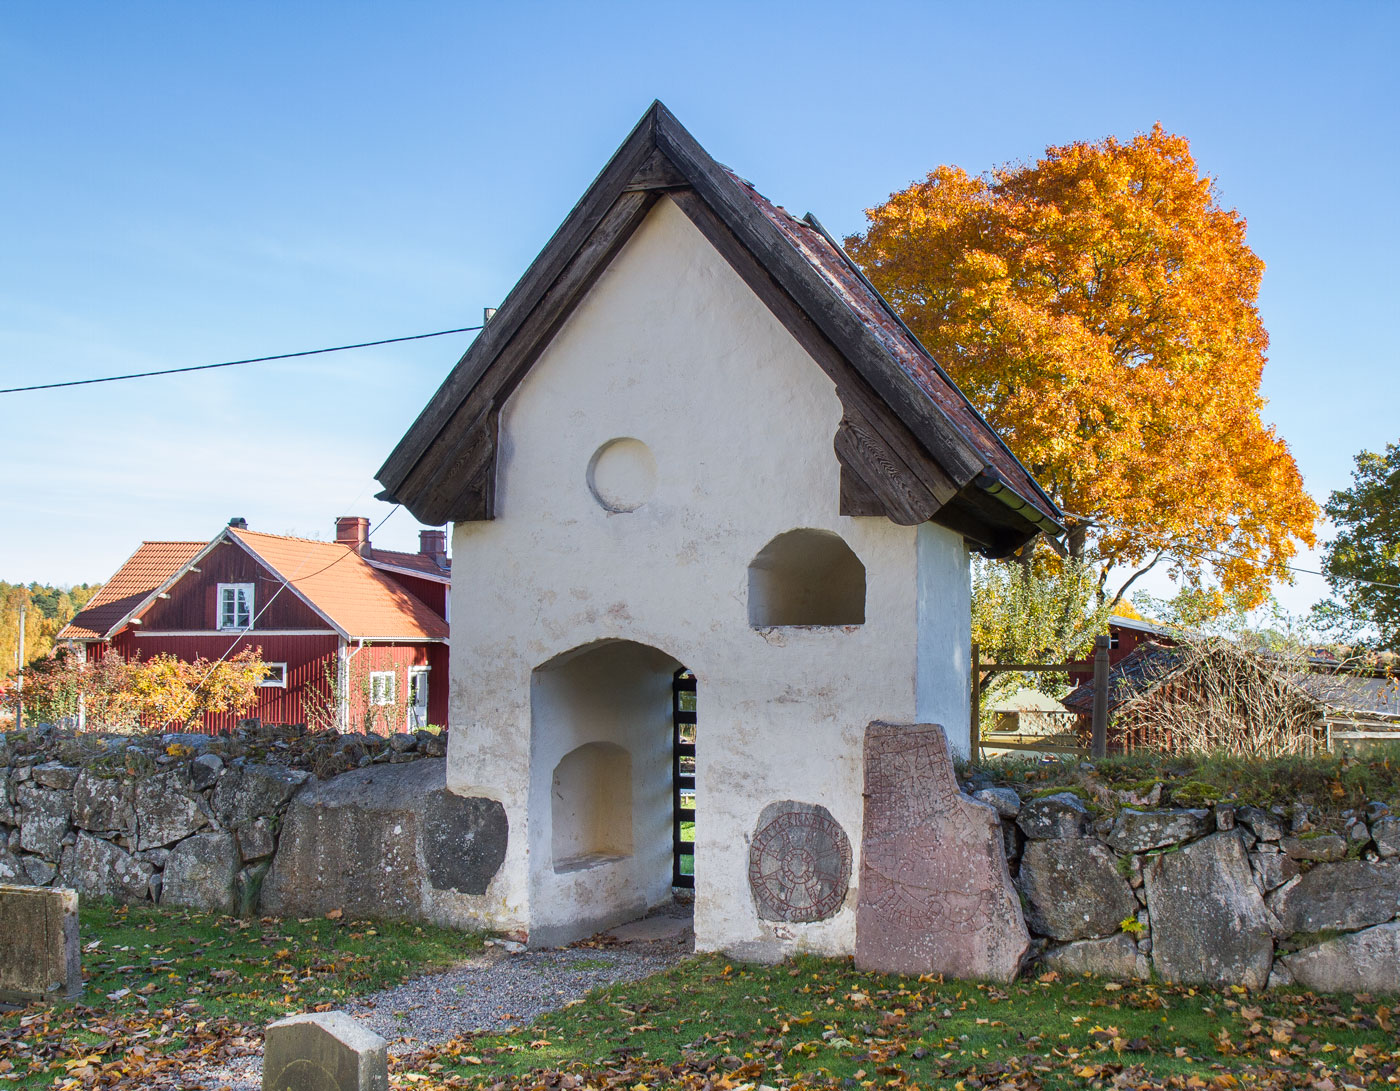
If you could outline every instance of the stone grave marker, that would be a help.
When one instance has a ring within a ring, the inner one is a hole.
[[[851,845],[843,829],[826,808],[818,805],[787,800],[767,805],[758,820],[749,855],[749,884],[760,917],[772,921],[811,922],[829,918],[843,906],[849,889],[852,861]]]
[[[997,810],[962,793],[958,787],[943,728],[934,724],[899,725],[873,722],[867,727],[864,752],[865,812],[857,915],[855,963],[862,970],[1006,981],[1015,979],[1030,938],[1007,866]]]
[[[262,1091],[388,1091],[387,1060],[387,1041],[343,1012],[333,1011],[292,1016],[270,1024],[266,1030],[263,1063]]]
[[[71,889],[0,885],[0,962],[0,999],[23,1002],[61,997],[76,998],[82,991],[77,893]]]

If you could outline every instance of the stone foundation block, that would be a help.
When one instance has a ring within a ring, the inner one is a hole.
[[[1019,887],[1029,903],[1027,922],[1033,932],[1058,940],[1077,940],[1111,935],[1119,930],[1123,920],[1136,915],[1138,904],[1130,885],[1119,873],[1114,855],[1097,840],[1082,838],[1031,841],[1026,846],[1019,873]]]
[[[1077,941],[1048,949],[1041,958],[1042,966],[1066,976],[1085,974],[1112,980],[1144,979],[1148,977],[1147,958],[1133,938],[1124,933],[1105,938]]]
[[[5,924],[0,930],[0,999],[24,1002],[61,997],[76,998],[82,991],[77,893],[73,890],[0,885],[0,920]]]
[[[40,855],[51,860],[58,860],[64,837],[68,830],[71,807],[71,796],[66,792],[36,788],[25,785],[18,790],[17,795],[22,818],[20,826],[20,846],[24,851]]]
[[[73,845],[64,850],[60,870],[61,879],[87,896],[111,897],[124,902],[140,901],[146,898],[149,878],[154,866],[137,860],[122,848],[102,838],[82,832]]]
[[[1400,906],[1400,861],[1371,862],[1346,861],[1334,863],[1319,863],[1298,878],[1283,885],[1267,899],[1270,909],[1279,917],[1284,934],[1332,931],[1350,931],[1390,921]]]
[[[265,1038],[262,1084],[263,1091],[388,1091],[387,1041],[342,1012],[335,1011],[294,1016],[269,1024]]]
[[[1379,855],[1383,858],[1389,858],[1400,856],[1400,817],[1392,816],[1385,816],[1371,823],[1371,835],[1376,844]]]
[[[1215,985],[1237,984],[1260,989],[1267,983],[1273,959],[1271,917],[1253,877],[1247,853],[1237,831],[1214,834],[1156,858],[1143,870],[1152,925],[1153,959],[1157,971],[1166,981]]]
[[[1033,800],[1022,807],[1017,819],[1018,825],[1027,838],[1034,840],[1086,836],[1090,827],[1090,816],[1083,802],[1074,793],[1062,792]]]
[[[1210,832],[1211,812],[1205,809],[1179,809],[1163,811],[1144,811],[1125,809],[1119,816],[1107,841],[1120,853],[1139,853],[1199,838]]]
[[[182,906],[195,909],[233,912],[236,904],[236,881],[239,864],[238,853],[231,833],[218,832],[197,834],[179,843],[171,853],[163,873],[162,904]]]

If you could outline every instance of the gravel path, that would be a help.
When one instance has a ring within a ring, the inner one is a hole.
[[[565,948],[509,952],[504,946],[490,945],[481,953],[443,971],[426,974],[389,989],[350,1001],[343,1009],[388,1040],[390,1056],[409,1053],[457,1036],[477,1032],[502,1032],[527,1025],[543,1013],[559,1009],[603,985],[642,979],[683,961],[693,950],[693,935],[687,927],[660,938],[617,941],[605,938]],[[261,1091],[261,1051],[229,1064],[212,1065],[199,1072],[185,1072],[182,1086],[189,1089],[227,1089],[231,1091]],[[678,918],[674,911],[663,910],[642,925],[660,924],[659,918]]]
[[[345,1009],[390,1042],[390,1053],[409,1052],[469,1032],[504,1032],[530,1023],[540,1014],[558,1009],[600,986],[644,978],[676,964],[690,952],[678,943],[651,942],[602,947],[577,947],[510,954],[499,947],[488,947],[485,953],[446,971],[416,978],[392,989],[353,1001]]]

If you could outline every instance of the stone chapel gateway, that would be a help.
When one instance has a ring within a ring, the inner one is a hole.
[[[1061,513],[816,220],[792,216],[710,157],[659,102],[644,115],[378,472],[386,492],[427,525],[453,523],[449,789],[498,803],[506,812],[504,858],[471,909],[483,926],[528,932],[531,944],[557,944],[634,917],[668,898],[694,865],[696,947],[772,958],[794,949],[849,955],[862,931],[874,966],[893,945],[937,969],[939,944],[985,946],[980,928],[1023,929],[993,818],[956,794],[947,753],[969,749],[970,549],[1003,557],[1041,533],[1061,534]],[[942,821],[947,827],[942,856],[927,843]]]

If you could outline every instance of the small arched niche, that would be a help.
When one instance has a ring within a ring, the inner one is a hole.
[[[836,532],[805,528],[789,531],[775,537],[755,556],[748,569],[748,605],[750,626],[757,628],[780,626],[841,626],[865,624],[866,573],[863,563]]]
[[[608,742],[591,742],[578,747],[564,756],[554,770],[552,781],[552,859],[555,872],[573,871],[599,863],[631,856],[633,852],[632,762],[630,753],[624,747]]]

